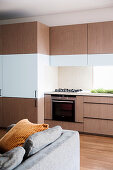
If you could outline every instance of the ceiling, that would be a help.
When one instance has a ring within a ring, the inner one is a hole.
[[[28,17],[38,16],[55,14],[72,12],[79,11],[95,9],[102,8],[106,8],[113,7],[113,0],[0,0],[0,20],[11,19],[19,18]]]

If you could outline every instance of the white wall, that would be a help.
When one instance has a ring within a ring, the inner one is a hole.
[[[93,75],[92,67],[59,67],[58,70],[58,84],[59,88],[80,88],[84,90],[87,90],[92,89],[93,85],[91,84],[93,84],[92,79],[92,73]]]
[[[50,67],[49,64],[49,55],[39,54],[38,55],[38,98],[42,98],[44,96],[44,92],[54,91],[55,88],[58,88],[58,68],[56,67]]]
[[[49,65],[49,56],[47,55],[42,54],[38,54],[38,78],[37,76],[38,82],[38,98],[42,98],[44,95],[45,90],[46,92],[45,85],[45,67]]]
[[[58,88],[58,67],[54,67],[46,66],[45,69],[45,88],[46,92],[53,91],[57,88]]]
[[[15,23],[24,22],[34,21],[38,21],[45,24],[49,26],[66,25],[77,24],[88,23],[95,22],[112,21],[113,21],[113,7],[109,8],[107,8],[91,10],[81,11],[66,13],[61,14],[57,14],[51,15],[41,16],[26,18],[13,19],[5,20],[0,20],[0,25],[5,24]]]

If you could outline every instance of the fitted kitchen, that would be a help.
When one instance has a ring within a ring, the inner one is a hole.
[[[113,93],[112,95],[113,83],[112,77],[113,69],[113,21],[103,22],[60,26],[54,26],[50,27],[38,22],[30,22],[11,24],[0,25],[0,63],[1,67],[0,76],[0,87],[1,91],[0,104],[0,113],[1,117],[0,122],[0,127],[5,127],[22,119],[26,118],[35,123],[48,123],[50,127],[57,125],[61,125],[63,129],[67,129],[76,130],[80,132],[103,135],[113,135]]]
[[[55,74],[50,76],[52,76],[51,85],[53,84],[52,89],[45,93],[44,115],[45,122],[49,124],[52,127],[56,125],[61,125],[65,129],[77,130],[80,132],[103,135],[113,135],[113,84],[112,74],[113,72],[113,50],[112,46],[113,42],[113,22],[104,22],[102,23],[95,23],[76,25],[66,26],[62,26],[54,27],[50,28],[50,61],[51,69],[53,69],[52,74]]]

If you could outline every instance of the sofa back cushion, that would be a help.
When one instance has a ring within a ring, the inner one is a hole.
[[[55,126],[55,127],[45,130],[46,131],[36,133],[28,137],[23,146],[26,151],[25,155],[25,159],[26,158],[34,154],[45,147],[53,142],[58,138],[59,138],[62,133],[62,128],[59,126]]]
[[[19,165],[22,161],[25,153],[25,149],[22,147],[17,147],[3,154],[0,154],[0,170],[7,170],[5,169],[9,170],[13,169]]]
[[[0,139],[0,150],[1,152],[5,152],[10,150],[18,146],[22,146],[27,138],[31,135],[37,132],[38,132],[48,129],[48,125],[46,124],[35,124],[28,121],[28,119],[24,119],[20,121]]]

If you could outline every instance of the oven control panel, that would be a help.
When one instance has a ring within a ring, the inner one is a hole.
[[[52,95],[51,97],[52,99],[63,100],[75,100],[76,98],[76,96],[63,95]]]

